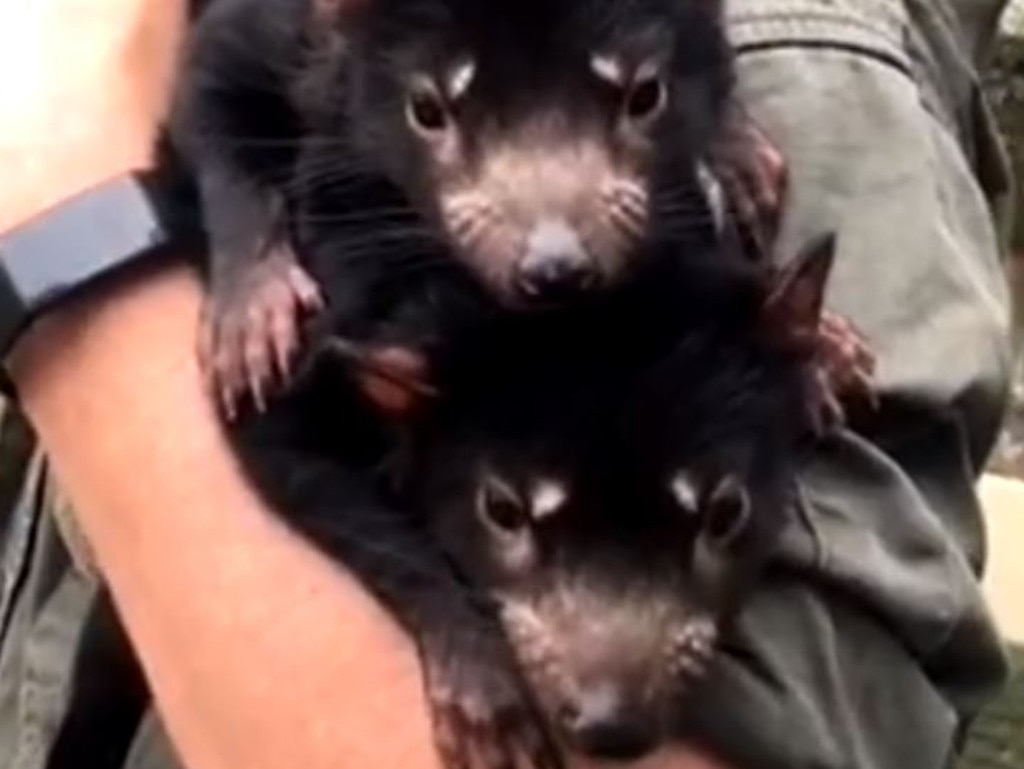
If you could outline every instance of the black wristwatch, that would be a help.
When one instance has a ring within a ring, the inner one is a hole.
[[[176,170],[162,169],[158,172],[127,174],[102,184],[68,200],[0,236],[0,392],[12,398],[15,394],[6,366],[10,352],[26,329],[44,313],[130,267],[198,237],[195,199]]]

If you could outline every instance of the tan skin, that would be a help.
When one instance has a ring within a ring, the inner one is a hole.
[[[16,351],[12,366],[25,407],[79,513],[80,522],[137,646],[178,752],[190,769],[363,769],[368,766],[434,769],[437,765],[421,695],[418,667],[410,645],[354,581],[290,534],[253,498],[234,468],[200,379],[194,356],[200,289],[188,269],[168,263],[61,310],[33,329]],[[106,177],[149,165],[155,128],[164,112],[183,26],[184,2],[175,0],[39,0],[31,3],[0,3],[0,165],[0,232]],[[649,760],[650,766],[714,769],[715,763],[683,751]]]

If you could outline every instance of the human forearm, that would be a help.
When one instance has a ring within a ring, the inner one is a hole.
[[[26,408],[79,514],[81,524],[113,592],[181,755],[193,769],[252,767],[338,766],[340,762],[427,765],[432,761],[413,657],[378,611],[339,571],[327,569],[311,549],[299,545],[256,505],[237,476],[207,407],[192,358],[199,292],[192,278],[181,268],[134,281],[112,296],[70,310],[34,329],[15,355],[14,372]],[[0,232],[119,172],[148,166],[156,126],[164,112],[185,3],[172,0],[70,0],[0,5],[0,70],[14,76],[0,78],[0,167]],[[393,709],[404,708],[406,729],[394,730]]]
[[[17,362],[26,405],[70,496],[142,658],[178,748],[193,769],[248,767],[433,765],[417,669],[409,649],[358,587],[295,540],[254,502],[236,472],[207,405],[192,355],[197,305],[195,284],[185,272],[177,270],[134,284],[120,296],[76,310],[33,335]],[[402,730],[394,729],[394,712],[403,711]]]

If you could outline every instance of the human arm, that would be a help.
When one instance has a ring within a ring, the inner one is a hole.
[[[357,588],[284,531],[255,502],[237,476],[209,409],[191,355],[200,290],[186,269],[168,265],[125,281],[116,290],[69,309],[39,325],[19,347],[13,370],[26,408],[65,486],[141,656],[174,739],[187,762],[194,767],[332,765],[344,755],[360,766],[370,757],[377,763],[430,764],[416,665],[408,647]],[[72,3],[4,4],[4,55],[18,59],[20,75],[2,79],[4,184],[0,190],[0,228],[5,228],[111,175],[148,165],[153,133],[171,71],[183,3],[112,0],[105,3],[82,0]],[[396,734],[389,716],[404,700],[408,727]],[[387,727],[390,739],[367,739]],[[78,120],[57,121],[58,111]]]
[[[182,755],[195,767],[335,765],[338,755],[406,765],[431,763],[416,667],[409,649],[360,590],[285,532],[255,503],[237,476],[208,407],[192,357],[199,292],[193,276],[183,268],[167,266],[125,281],[116,291],[66,310],[36,328],[19,348],[13,369],[25,406],[78,510],[80,523],[111,586]],[[162,113],[184,3],[80,0],[72,3],[3,4],[3,55],[19,66],[5,66],[0,90],[5,118],[0,152],[6,172],[0,196],[0,228],[4,229],[111,175],[148,165],[156,118]],[[396,735],[389,716],[405,700],[409,727]],[[389,739],[369,738],[386,727]],[[378,706],[368,694],[383,692]]]
[[[169,269],[126,284],[100,302],[73,308],[28,339],[17,370],[26,406],[56,467],[141,658],[172,736],[189,765],[197,768],[241,766],[337,766],[338,759],[408,766],[432,764],[416,663],[406,644],[357,586],[291,535],[257,504],[239,479],[210,412],[192,357],[198,294],[192,277],[184,270]],[[392,713],[404,711],[403,729],[394,729]]]

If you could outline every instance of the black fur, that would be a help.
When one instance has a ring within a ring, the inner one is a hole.
[[[228,380],[229,399],[256,379],[271,379],[268,352],[254,364],[250,350],[272,346],[268,328],[244,328],[253,316],[274,315],[279,329],[316,303],[285,298],[253,300],[254,271],[260,263],[296,260],[328,294],[325,324],[357,338],[406,342],[429,350],[462,315],[447,310],[451,299],[477,293],[481,304],[496,305],[495,289],[458,258],[439,224],[438,181],[431,175],[423,141],[406,124],[405,105],[409,74],[448,66],[451,51],[471,51],[478,60],[474,89],[460,109],[465,167],[471,167],[532,119],[541,116],[558,136],[594,136],[611,143],[618,98],[594,77],[589,59],[596,52],[660,51],[668,57],[669,106],[644,138],[640,176],[651,198],[644,236],[627,262],[639,262],[652,241],[669,241],[684,249],[708,239],[715,228],[695,176],[695,162],[706,158],[724,115],[732,80],[731,58],[721,28],[717,1],[669,0],[489,0],[373,0],[360,10],[331,9],[329,0],[215,0],[205,11],[195,29],[171,128],[178,146],[197,172],[211,244],[208,267],[213,377]],[[266,279],[295,294],[277,269]],[[297,344],[289,339],[275,343],[278,348]]]
[[[587,561],[586,548],[620,545],[630,529],[677,506],[669,503],[668,483],[679,470],[692,471],[707,483],[734,474],[749,493],[754,511],[735,563],[738,582],[720,594],[705,596],[716,614],[728,615],[741,598],[748,580],[771,549],[792,494],[796,467],[816,436],[814,415],[807,405],[808,374],[814,362],[804,352],[788,350],[757,330],[770,284],[760,271],[724,257],[713,271],[679,261],[663,261],[645,277],[592,304],[546,318],[488,329],[449,362],[443,398],[414,426],[405,453],[412,465],[400,464],[399,473],[421,517],[435,525],[446,516],[458,517],[453,529],[441,525],[441,545],[454,551],[458,568],[468,570],[473,586],[493,587],[484,564],[491,556],[465,533],[476,525],[467,513],[473,495],[468,490],[483,465],[517,485],[548,477],[568,479],[582,501],[571,506],[579,515],[570,534],[557,537],[559,548],[579,548],[577,567]],[[640,560],[656,555],[661,545],[651,540],[621,546]],[[700,590],[701,574],[691,574],[691,590]]]
[[[763,272],[723,253],[716,261],[701,257],[655,260],[617,291],[569,310],[525,318],[497,315],[461,338],[437,368],[442,397],[412,424],[394,424],[374,413],[353,381],[347,361],[323,360],[265,415],[246,419],[233,428],[233,438],[253,482],[290,523],[354,572],[422,645],[430,697],[436,685],[459,689],[448,719],[461,729],[462,707],[483,707],[485,725],[513,745],[521,742],[542,767],[556,761],[538,709],[556,722],[544,684],[522,682],[522,648],[509,647],[499,619],[502,589],[543,591],[552,573],[579,575],[574,585],[582,602],[597,586],[618,580],[622,595],[645,579],[645,606],[670,611],[674,601],[716,625],[726,623],[770,550],[786,513],[802,442],[811,436],[813,424],[806,405],[807,357],[790,353],[756,333],[768,286]],[[569,511],[546,530],[547,544],[565,558],[505,584],[473,510],[474,489],[483,460],[500,473],[524,483],[551,475],[570,480],[574,494]],[[679,470],[695,472],[709,488],[728,475],[737,478],[753,504],[750,522],[724,552],[695,555],[711,522],[681,515],[668,486]],[[657,701],[647,724],[660,735],[663,702]],[[626,674],[623,686],[643,683]],[[433,700],[445,724],[445,705]],[[496,733],[477,730],[485,741]]]
[[[370,0],[362,18],[316,17],[310,0],[212,0],[196,29],[175,117],[176,141],[198,173],[211,245],[208,275],[213,306],[241,290],[272,244],[285,240],[327,297],[318,333],[413,345],[427,350],[444,399],[411,433],[378,415],[355,384],[349,365],[321,361],[263,414],[253,413],[227,427],[248,476],[275,510],[358,576],[420,644],[440,745],[449,764],[461,761],[460,738],[476,733],[489,764],[501,765],[496,745],[525,750],[540,768],[559,760],[497,617],[493,597],[476,578],[464,540],[446,538],[438,516],[465,503],[458,467],[433,464],[460,446],[472,454],[497,445],[520,457],[545,444],[582,474],[586,514],[609,522],[593,532],[619,531],[628,508],[663,510],[660,472],[701,455],[740,473],[772,513],[757,516],[770,531],[786,490],[803,391],[796,360],[764,353],[751,341],[764,284],[739,256],[711,248],[718,236],[696,182],[695,160],[705,154],[726,101],[732,74],[714,3],[672,0]],[[652,205],[644,236],[613,291],[584,296],[571,307],[527,316],[506,311],[440,233],[423,158],[404,124],[401,75],[462,43],[484,55],[480,101],[467,103],[475,153],[499,128],[547,108],[573,133],[600,130],[599,99],[571,73],[607,38],[624,45],[650,31],[672,37],[672,108],[652,137],[654,152],[647,160]],[[648,383],[640,374],[676,351]]]
[[[674,735],[692,702],[686,698],[711,661],[711,651],[760,574],[793,507],[797,467],[816,433],[813,415],[807,408],[808,357],[787,351],[757,332],[769,287],[760,274],[723,254],[720,261],[701,260],[696,266],[668,260],[612,297],[555,317],[493,329],[460,351],[466,356],[447,381],[446,398],[417,425],[402,478],[409,501],[470,588],[494,603],[542,713],[570,744],[599,758],[638,758]],[[486,523],[479,499],[489,479],[501,482],[504,522]],[[732,483],[749,505],[748,517],[737,520],[710,498]],[[566,498],[534,518],[529,499],[543,483],[553,484]],[[692,510],[672,490],[681,475],[693,482]]]

